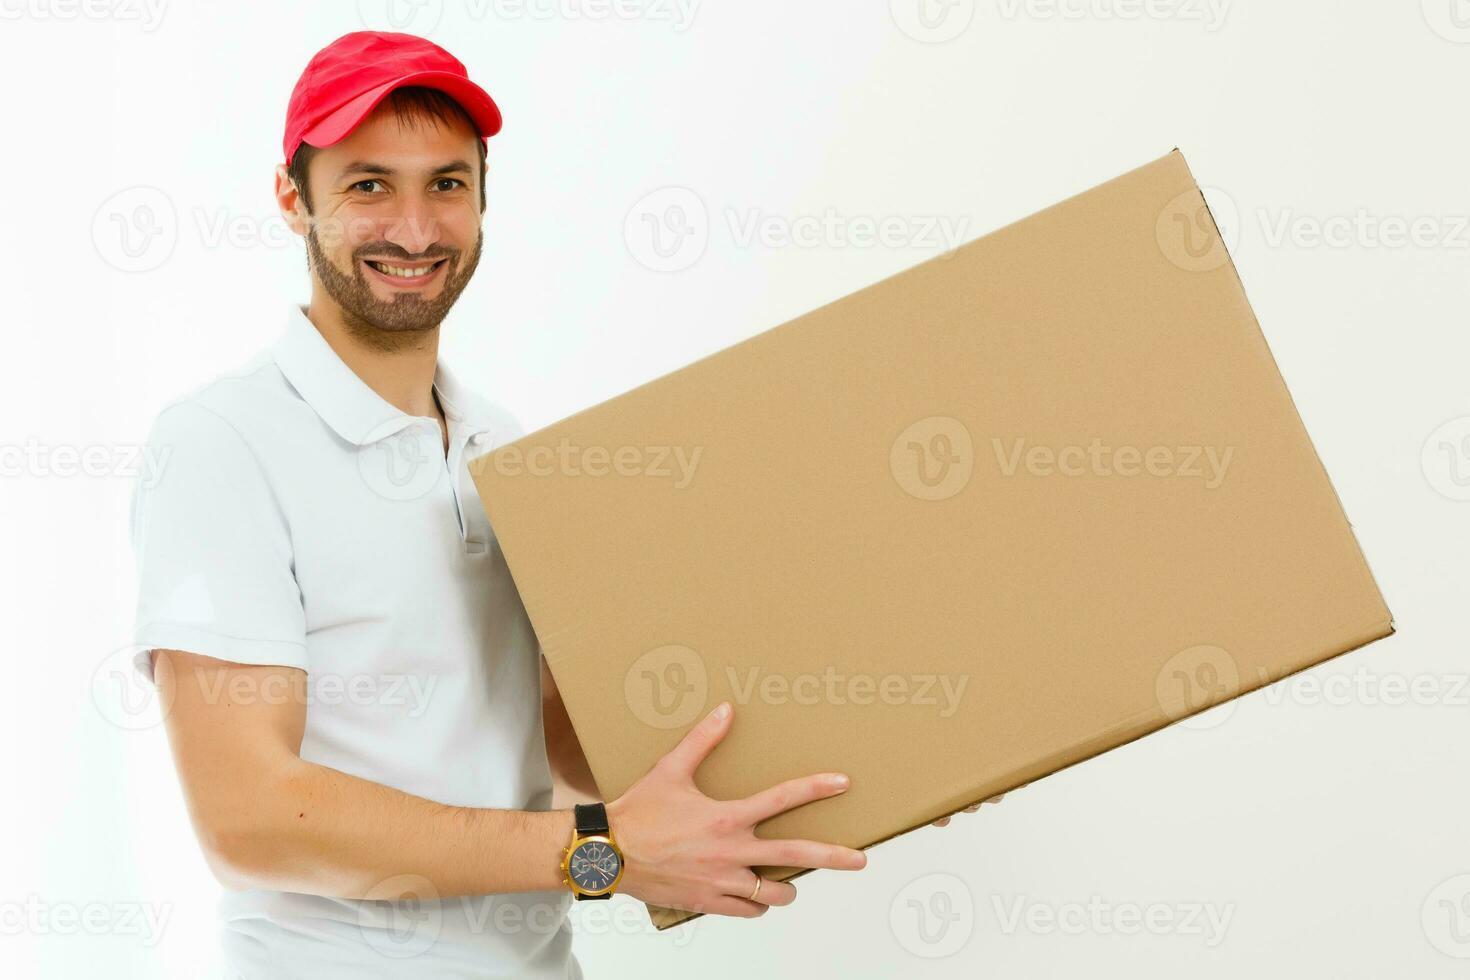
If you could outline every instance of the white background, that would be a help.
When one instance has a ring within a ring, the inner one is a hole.
[[[874,848],[864,873],[804,877],[797,904],[754,922],[708,919],[658,935],[626,896],[584,918],[575,947],[590,977],[1461,977],[1470,966],[1470,691],[1465,684],[1470,498],[1470,274],[1469,2],[1071,1],[1058,5],[991,0],[852,1],[623,0],[622,6],[429,0],[397,8],[398,25],[449,46],[503,106],[506,129],[491,142],[485,259],[447,329],[445,355],[464,378],[537,428],[929,257],[950,244],[923,231],[936,218],[969,239],[1180,147],[1235,240],[1236,261],[1273,351],[1396,617],[1398,636],[1020,791],[1000,805]],[[385,4],[0,0],[0,75],[6,94],[0,248],[0,502],[8,696],[0,713],[7,801],[0,810],[0,976],[195,978],[211,972],[215,889],[191,835],[161,732],[100,706],[132,621],[128,458],[160,406],[273,340],[287,302],[307,299],[303,249],[277,222],[270,190],[288,92],[311,53],[346,30],[389,26]],[[684,215],[696,234],[663,272],[645,221]],[[839,233],[803,245],[741,235],[753,217],[778,233],[830,215]],[[909,900],[957,915],[938,943],[917,933]],[[895,217],[902,242],[874,245],[841,228]],[[1116,923],[1132,911],[1163,925],[1129,932]],[[89,450],[92,473],[77,473],[70,454]]]

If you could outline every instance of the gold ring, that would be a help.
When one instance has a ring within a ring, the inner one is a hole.
[[[757,882],[753,891],[747,900],[751,901],[755,901],[759,893],[763,883],[763,878],[757,875]]]

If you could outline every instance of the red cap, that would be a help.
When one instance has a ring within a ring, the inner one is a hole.
[[[469,79],[465,66],[441,47],[421,37],[399,33],[364,31],[345,34],[314,55],[295,85],[288,107],[283,146],[287,165],[302,141],[315,146],[328,146],[344,138],[391,90],[413,84],[443,91],[456,101],[470,116],[483,140],[498,132],[502,123],[500,111],[489,95]]]

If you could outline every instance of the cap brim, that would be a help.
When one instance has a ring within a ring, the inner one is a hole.
[[[501,114],[496,104],[484,90],[462,76],[440,71],[425,71],[406,75],[361,94],[333,111],[307,129],[301,137],[304,142],[317,147],[329,146],[344,138],[394,89],[409,86],[420,86],[443,91],[464,108],[474,122],[481,137],[488,138],[498,132],[502,124]]]

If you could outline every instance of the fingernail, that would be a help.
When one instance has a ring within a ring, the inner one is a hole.
[[[848,788],[850,784],[850,779],[846,774],[840,773],[833,773],[829,778],[830,782],[835,788],[842,789]]]
[[[730,707],[728,702],[723,702],[713,711],[713,717],[721,721],[729,715]]]

